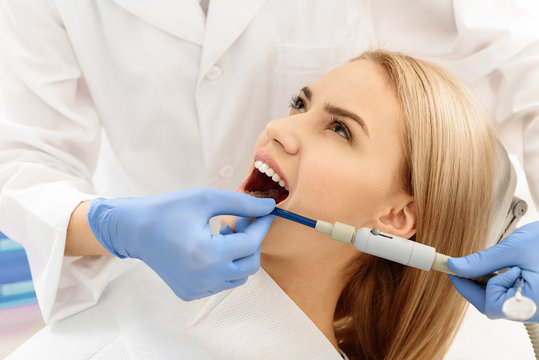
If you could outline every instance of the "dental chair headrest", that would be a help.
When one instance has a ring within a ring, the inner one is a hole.
[[[487,245],[489,247],[494,245],[514,230],[519,220],[527,212],[527,205],[525,201],[514,196],[517,180],[516,173],[505,149],[501,142],[496,140],[497,162],[495,169],[494,180],[493,213],[492,215],[489,235]]]

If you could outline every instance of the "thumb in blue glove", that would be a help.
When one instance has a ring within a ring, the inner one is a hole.
[[[539,305],[539,222],[534,222],[521,227],[497,244],[483,251],[460,258],[448,259],[448,266],[453,272],[466,277],[479,277],[504,268],[510,268],[509,270],[490,279],[485,287],[470,280],[450,275],[450,279],[457,291],[481,312],[492,319],[505,318],[502,308],[504,302],[516,294],[516,281],[521,275],[524,281],[522,288],[522,295],[532,299],[535,303]],[[539,314],[537,313],[525,322],[539,322]]]
[[[261,248],[260,244],[253,254],[234,260],[234,264],[238,267],[245,270],[252,269],[256,269],[255,272],[260,266]],[[226,235],[245,232],[249,225],[253,224],[248,218],[242,217],[238,217],[235,222],[234,230],[227,225],[224,225],[221,229],[220,234]],[[246,278],[238,282],[238,284],[242,284],[248,279]]]
[[[260,199],[242,193],[222,191],[208,188],[198,188],[191,190],[178,191],[140,198],[96,199],[90,205],[88,220],[91,228],[98,241],[111,253],[121,258],[129,257],[141,259],[157,273],[177,295],[184,300],[193,300],[243,284],[249,275],[254,274],[260,266],[260,245],[275,216],[268,214],[275,208],[275,201],[271,199]],[[210,233],[209,218],[224,214],[257,218],[252,223],[244,224],[233,232],[224,232],[215,235]]]

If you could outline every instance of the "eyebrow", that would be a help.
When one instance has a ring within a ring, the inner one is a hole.
[[[324,103],[324,111],[332,115],[341,117],[345,117],[355,121],[360,125],[369,138],[369,134],[368,129],[364,121],[361,117],[356,114],[352,112],[337,106],[332,105],[328,103]],[[308,86],[304,86],[300,92],[303,92],[306,98],[311,102],[312,96],[312,92]]]

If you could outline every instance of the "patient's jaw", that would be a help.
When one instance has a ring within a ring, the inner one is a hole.
[[[297,99],[293,102],[289,116],[269,123],[259,137],[255,149],[255,154],[266,153],[273,159],[287,180],[290,195],[277,206],[311,218],[334,222],[336,220],[357,226],[374,226],[395,234],[408,235],[415,219],[407,207],[413,199],[405,191],[399,174],[403,157],[403,118],[398,99],[381,66],[362,60],[338,67],[299,93]],[[354,255],[353,247],[341,244],[298,224],[280,218],[276,218],[262,245],[262,251],[265,255],[296,258],[300,255],[302,259],[315,261],[319,264],[337,259],[341,261]],[[362,118],[364,126],[335,109],[338,108]],[[252,163],[249,172],[255,170]]]

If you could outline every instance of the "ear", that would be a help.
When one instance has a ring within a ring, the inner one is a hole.
[[[379,224],[379,229],[384,232],[408,239],[416,233],[416,217],[415,204],[412,197],[408,195],[406,200],[397,202],[399,205],[386,210],[385,212],[378,217],[377,221]]]

